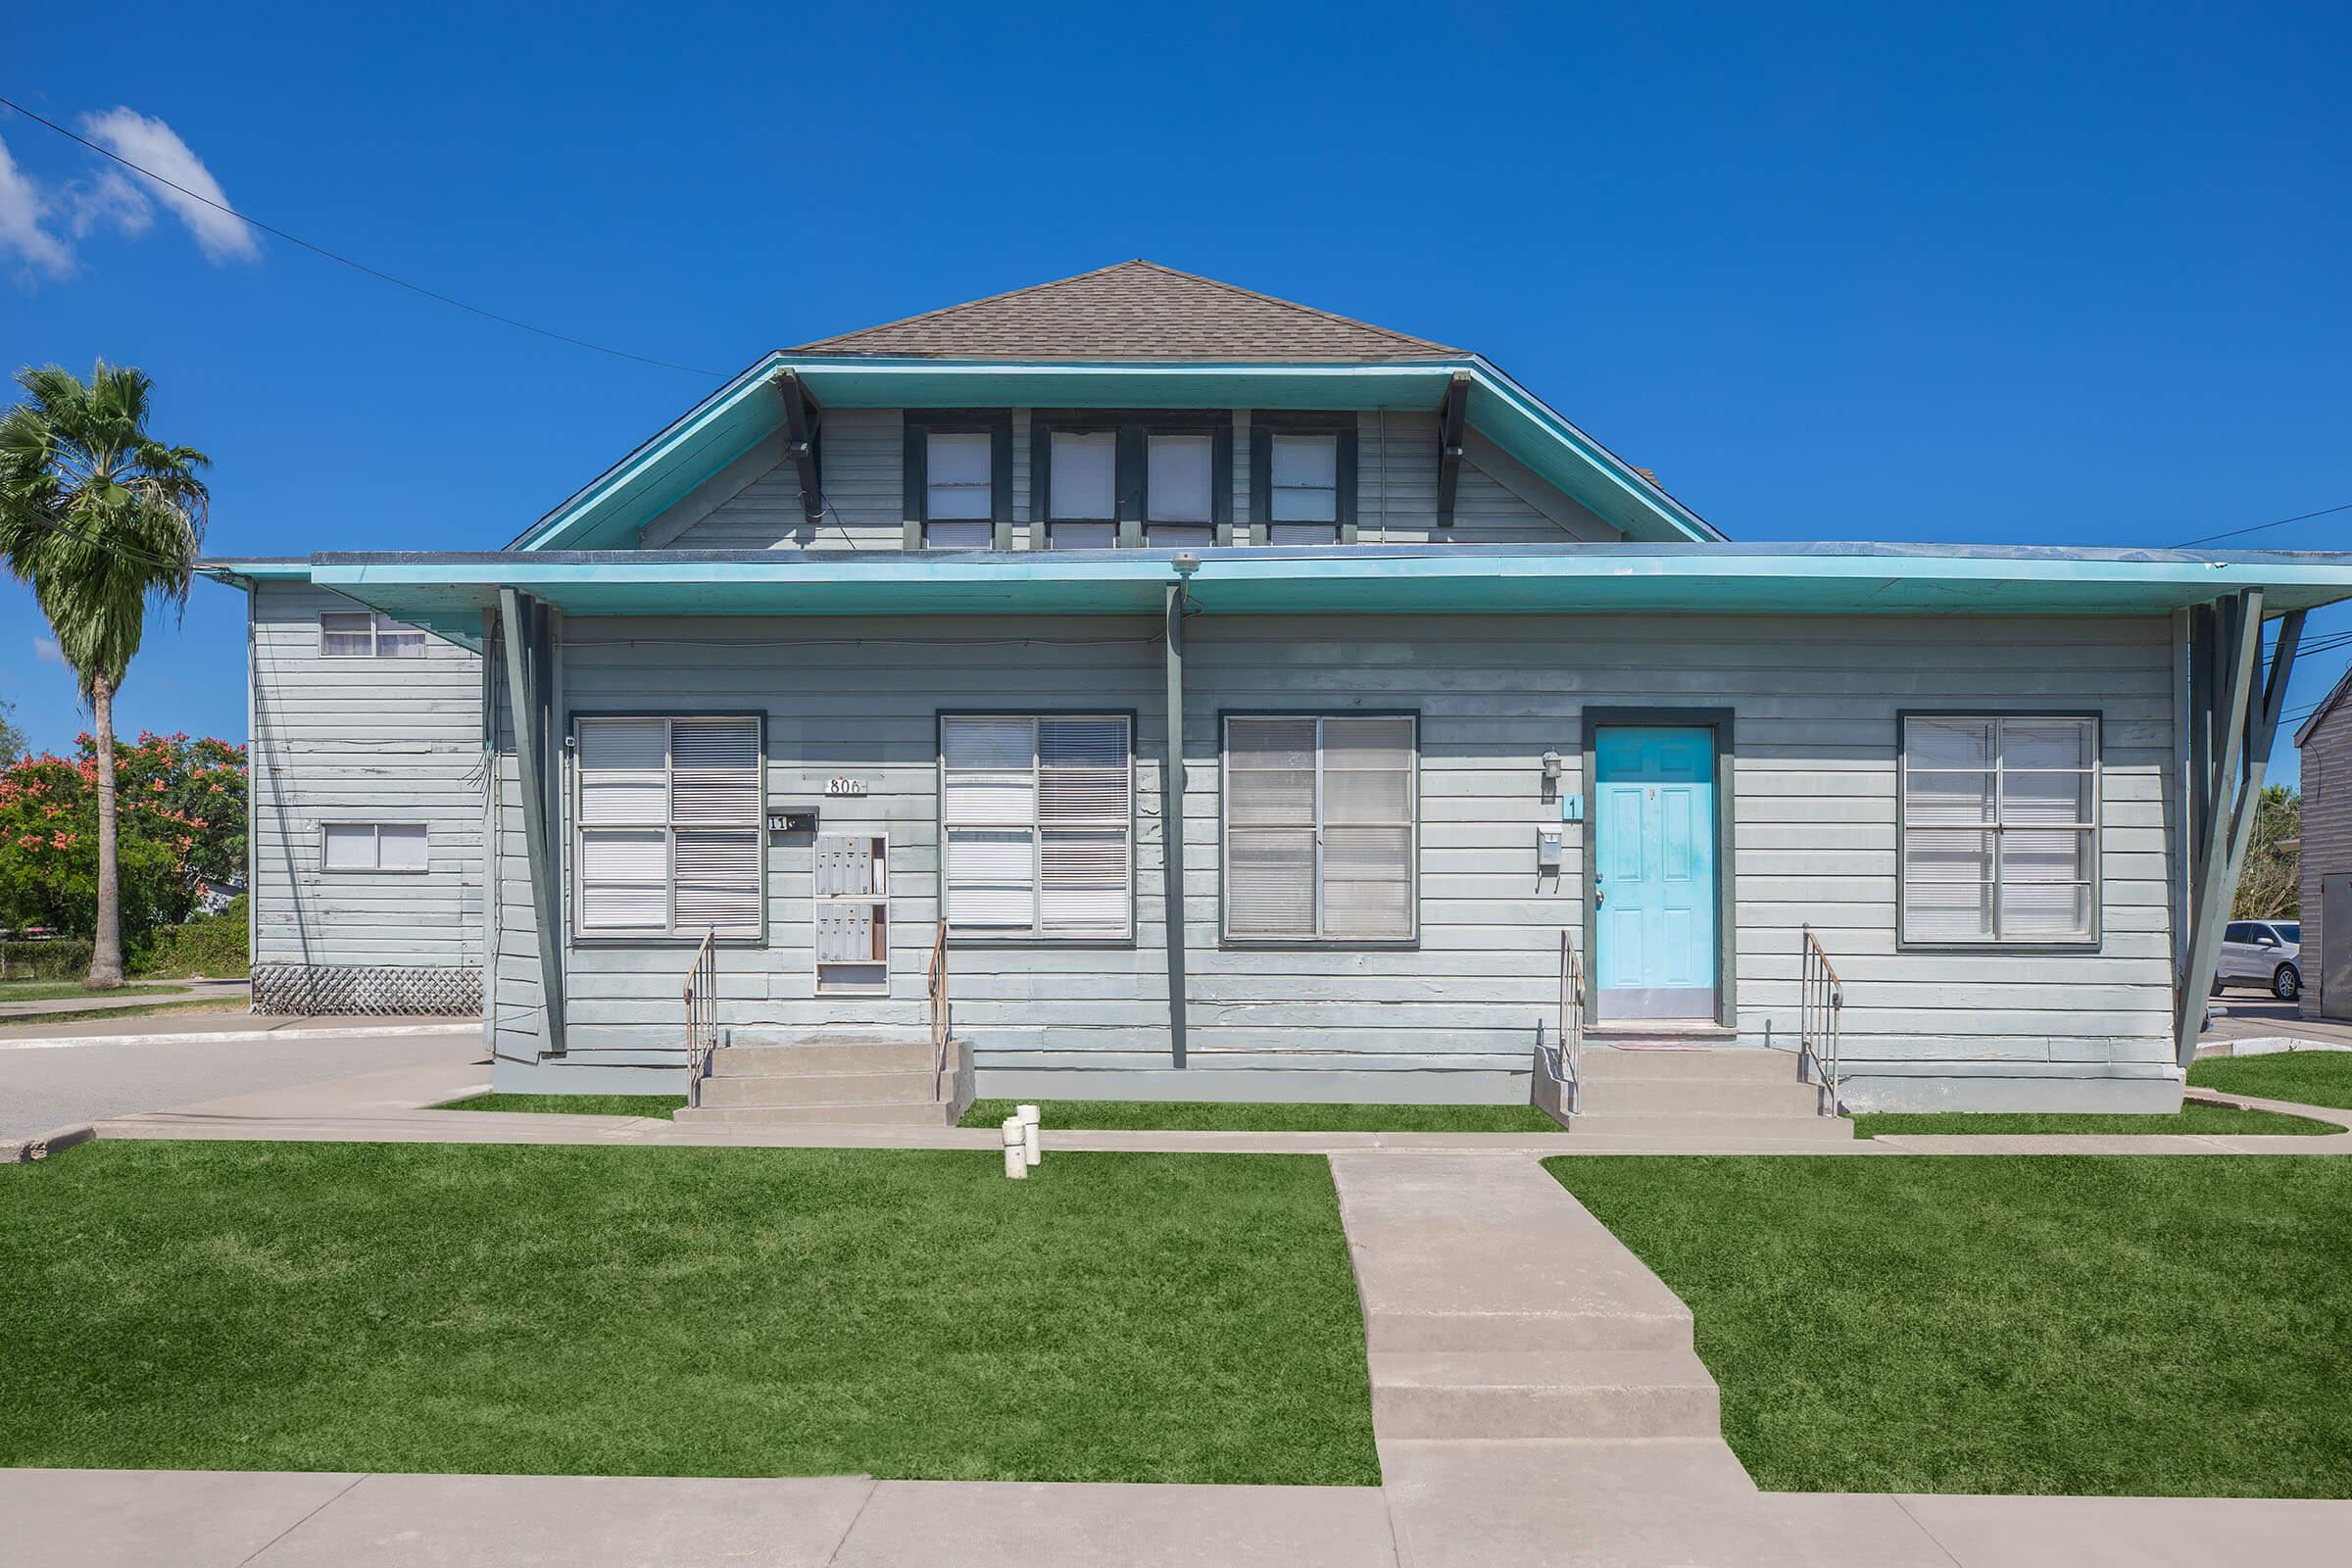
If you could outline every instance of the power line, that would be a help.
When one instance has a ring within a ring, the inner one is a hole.
[[[107,148],[3,96],[0,104],[143,176],[264,232],[368,275],[443,304],[526,332],[619,359],[716,380],[725,379],[721,373],[638,355],[546,328],[479,307],[402,278],[317,244],[215,201],[124,158]]]
[[[2352,510],[2352,501],[2309,513],[2207,535],[2171,547],[2178,549],[2233,537]]]

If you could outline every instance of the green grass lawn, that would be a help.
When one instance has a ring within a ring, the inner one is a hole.
[[[2175,1114],[2094,1113],[1860,1113],[1853,1116],[1858,1137],[1927,1134],[2098,1134],[2325,1135],[2342,1132],[2344,1128],[2307,1118],[2229,1106],[2189,1102]]]
[[[1305,1156],[1054,1153],[1029,1181],[1005,1181],[997,1152],[699,1150],[101,1141],[0,1174],[0,1465],[707,1476],[871,1473],[882,1477],[1376,1485],[1361,1316],[1327,1162]]]
[[[1039,1102],[1045,1129],[1222,1131],[1560,1133],[1560,1125],[1531,1104],[1351,1104],[1348,1103],[1061,1101]],[[958,1125],[969,1128],[999,1126],[1019,1102],[1009,1100],[976,1100]]]
[[[28,1002],[97,998],[111,998],[178,993],[187,988],[174,985],[131,984],[110,991],[92,991],[74,980],[0,981],[0,1002]]]
[[[455,1110],[668,1117],[687,1103],[684,1095],[582,1095],[488,1093],[444,1104],[435,1108]]]
[[[2298,1051],[2237,1057],[2210,1057],[2197,1060],[2188,1069],[2188,1084],[2217,1091],[2337,1108],[2352,1108],[2352,1052]]]
[[[1553,1158],[1545,1166],[1694,1309],[1698,1349],[1724,1389],[1724,1434],[1764,1490],[2352,1497],[2352,1160],[2265,1156],[2121,1156]]]

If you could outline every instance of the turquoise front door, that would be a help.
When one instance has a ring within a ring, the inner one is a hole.
[[[1717,892],[1714,731],[1708,727],[1601,727],[1594,737],[1595,838],[1592,893],[1595,906],[1595,1014],[1601,1018],[1711,1018],[1716,1010]]]

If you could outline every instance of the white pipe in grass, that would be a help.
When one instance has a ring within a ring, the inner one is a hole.
[[[1024,1179],[1027,1174],[1027,1161],[1023,1127],[1019,1116],[1006,1116],[1001,1127],[1004,1146],[1004,1175],[1012,1179]]]
[[[1025,1159],[1028,1166],[1035,1167],[1042,1161],[1041,1123],[1041,1108],[1035,1104],[1021,1104],[1016,1106],[1016,1115],[1023,1127]]]

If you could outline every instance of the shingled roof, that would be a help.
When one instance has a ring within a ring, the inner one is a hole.
[[[1042,361],[1366,362],[1418,360],[1463,353],[1445,345],[1137,259],[1106,268],[801,345],[793,354]]]

